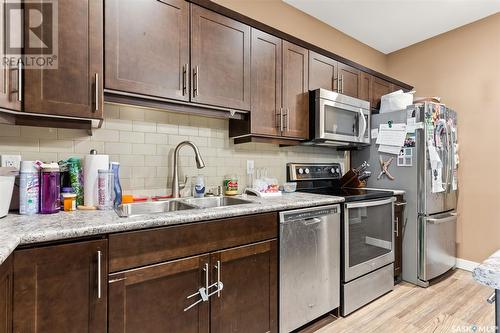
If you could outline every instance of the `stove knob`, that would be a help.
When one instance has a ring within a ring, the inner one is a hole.
[[[307,167],[305,170],[306,175],[307,174],[311,173],[310,172],[310,171]]]
[[[305,171],[301,168],[299,168],[298,171],[299,174],[303,174],[304,172]]]
[[[340,174],[340,169],[337,167],[335,170],[336,173],[339,174]]]
[[[331,168],[330,171],[333,175],[334,174],[336,173],[336,169],[335,168]]]

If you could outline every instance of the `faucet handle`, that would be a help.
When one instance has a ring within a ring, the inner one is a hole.
[[[179,189],[181,189],[181,190],[185,188],[189,177],[187,176],[186,175],[183,183],[179,183]]]

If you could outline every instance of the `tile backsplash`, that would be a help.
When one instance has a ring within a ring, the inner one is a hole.
[[[0,125],[0,154],[20,154],[24,160],[58,161],[73,156],[84,157],[91,149],[95,149],[100,153],[109,154],[111,161],[121,162],[121,182],[126,193],[149,195],[168,193],[172,175],[173,151],[176,145],[183,140],[191,140],[198,146],[206,165],[205,169],[197,169],[193,151],[188,147],[181,148],[179,166],[181,180],[186,176],[204,175],[207,187],[221,185],[225,175],[231,174],[239,176],[240,188],[244,188],[247,182],[246,167],[246,160],[254,160],[255,168],[266,168],[269,175],[276,176],[281,183],[286,180],[285,163],[290,162],[344,162],[344,153],[328,148],[296,146],[292,147],[281,147],[277,145],[257,143],[234,144],[228,136],[228,120],[189,115],[123,105],[105,104],[105,118],[102,128],[94,130],[92,136],[88,136],[85,130],[63,129],[5,125]]]

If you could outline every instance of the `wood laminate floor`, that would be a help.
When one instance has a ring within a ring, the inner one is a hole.
[[[494,290],[476,283],[469,272],[457,269],[425,289],[403,282],[396,286],[394,290],[347,317],[337,319],[332,323],[316,331],[320,333],[360,333],[383,332],[397,333],[416,332],[450,332],[454,333],[467,332],[493,332],[494,318],[494,305],[487,303],[486,299]]]

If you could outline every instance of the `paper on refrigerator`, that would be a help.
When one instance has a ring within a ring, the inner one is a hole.
[[[380,144],[378,151],[382,153],[386,153],[395,155],[399,155],[401,151],[401,147],[399,146],[381,145]]]
[[[431,168],[431,175],[432,179],[431,184],[432,184],[431,189],[432,193],[436,193],[443,192],[444,190],[442,178],[442,174],[443,164],[434,144],[432,138],[428,142],[428,149],[429,157]]]
[[[392,124],[391,126],[388,124],[380,124],[378,137],[377,138],[376,144],[383,145],[392,146],[396,146],[403,147],[407,132],[407,125],[403,123],[397,124]]]

